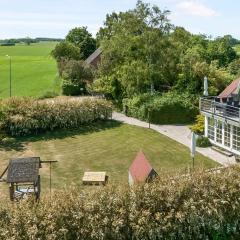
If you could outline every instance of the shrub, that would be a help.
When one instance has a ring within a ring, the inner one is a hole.
[[[199,114],[200,115],[197,115],[196,119],[196,123],[191,127],[190,128],[192,131],[193,132],[199,135],[203,135],[204,133],[204,120],[205,120],[203,115]]]
[[[62,76],[64,80],[62,86],[63,94],[76,96],[77,95],[82,95],[83,93],[87,93],[86,90],[86,84],[92,82],[93,78],[93,72],[92,68],[83,61],[70,60],[68,61],[67,61],[63,69]]]
[[[203,136],[199,136],[196,141],[196,146],[204,148],[211,146],[211,143],[208,138]]]
[[[46,91],[43,95],[38,98],[39,99],[53,98],[58,96],[59,94],[57,92],[53,91]]]
[[[123,106],[126,110],[127,107],[127,114],[145,121],[148,121],[150,117],[150,122],[158,124],[182,124],[192,122],[196,116],[198,112],[198,110],[193,103],[191,96],[184,94],[178,94],[174,92],[170,92],[162,95],[155,95],[151,96],[150,94],[145,94],[133,97],[132,99],[124,99]],[[150,116],[148,114],[149,111]]]
[[[57,129],[66,129],[77,128],[82,125],[93,122],[100,119],[106,119],[110,117],[112,112],[112,107],[106,100],[98,99],[91,99],[59,100],[35,100],[27,98],[13,98],[1,102],[1,128],[13,136],[36,134],[46,131],[51,131]]]
[[[81,88],[78,84],[75,84],[70,81],[66,80],[63,80],[62,89],[62,93],[67,96],[77,96],[82,94],[84,92],[82,91],[81,93]],[[85,85],[83,89],[85,90]]]
[[[141,185],[132,187],[108,186],[102,188],[80,189],[72,189],[56,192],[50,201],[47,196],[35,204],[29,201],[23,201],[18,204],[0,205],[0,239],[66,239],[147,239],[151,240],[162,239],[239,239],[240,235],[240,193],[239,189],[240,175],[239,167],[222,170],[220,174],[194,172],[191,176],[173,179],[164,177],[151,184]]]

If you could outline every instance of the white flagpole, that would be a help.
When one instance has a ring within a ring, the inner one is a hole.
[[[194,170],[194,164],[195,166],[194,162],[195,158],[196,146],[196,137],[194,132],[192,132],[191,137],[191,150],[190,148],[191,152],[191,153],[193,168]]]

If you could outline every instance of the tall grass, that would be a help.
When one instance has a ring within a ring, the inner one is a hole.
[[[71,129],[78,128],[84,124],[90,123],[100,119],[107,119],[111,116],[112,112],[111,104],[104,100],[100,99],[69,100],[50,100],[40,101],[28,98],[14,98],[1,101],[0,105],[1,109],[0,113],[1,119],[1,125],[2,129],[13,136],[29,135],[47,131],[52,131],[56,129]]]
[[[120,186],[110,186],[101,188],[80,190],[74,189],[56,193],[50,202],[49,198],[42,199],[38,204],[28,201],[1,207],[0,214],[0,239],[124,239],[236,239],[240,239],[240,222],[239,218],[240,212],[240,168],[236,167],[219,173],[196,173],[188,177],[180,177],[175,179],[163,178],[151,184],[139,185],[132,188]]]

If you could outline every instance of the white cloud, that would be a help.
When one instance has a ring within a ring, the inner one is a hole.
[[[183,1],[177,4],[177,8],[180,10],[184,11],[184,13],[196,16],[205,17],[210,17],[219,16],[219,13],[216,11],[210,8],[196,0],[186,0],[188,1]]]

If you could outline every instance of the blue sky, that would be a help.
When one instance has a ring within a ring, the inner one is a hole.
[[[71,28],[78,26],[87,26],[89,31],[94,35],[103,24],[106,14],[114,11],[118,12],[127,10],[135,6],[137,0],[47,0],[0,0],[0,39],[6,38],[23,37],[58,37],[63,38]],[[173,24],[184,27],[188,30],[194,33],[205,33],[214,37],[226,34],[230,34],[240,39],[240,16],[239,12],[240,6],[240,1],[236,0],[158,0],[149,0],[145,1],[158,5],[162,9],[168,9],[172,11],[170,18]]]

